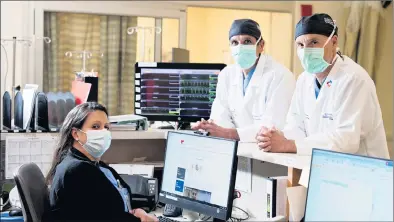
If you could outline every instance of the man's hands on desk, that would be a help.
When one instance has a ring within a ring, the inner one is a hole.
[[[264,151],[265,152],[286,153],[296,153],[297,150],[296,147],[294,140],[290,140],[286,139],[283,133],[279,130],[278,130],[274,127],[269,129],[266,127],[262,127],[260,131],[256,136],[256,138],[259,149]]]
[[[283,133],[279,130],[274,127],[270,128],[270,129],[266,127],[262,127],[260,131],[256,134],[256,139],[259,149],[265,152],[286,153],[296,153],[297,149],[294,140],[290,140],[286,139]],[[211,119],[207,120],[202,119],[192,126],[192,130],[204,130],[210,133],[211,136],[239,140],[239,136],[237,130],[234,128],[225,128],[218,125]]]
[[[239,140],[239,136],[236,129],[234,128],[225,128],[218,125],[211,119],[207,120],[201,119],[201,121],[199,121],[194,124],[190,127],[194,130],[203,130],[210,133],[211,136],[225,138],[230,139]]]

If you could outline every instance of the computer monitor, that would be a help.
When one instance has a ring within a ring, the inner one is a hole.
[[[340,153],[326,150],[313,149],[308,189],[305,213],[305,221],[393,221],[393,161],[349,154]]]
[[[204,118],[210,118],[211,107],[216,95],[216,87],[218,74],[227,65],[223,64],[183,63],[142,63],[138,62],[135,66],[135,114],[147,117],[150,121],[165,121],[194,122]]]
[[[174,132],[170,131],[168,134],[162,182],[159,198],[160,202],[174,205],[178,207],[203,214],[214,218],[218,221],[229,219],[231,215],[237,165],[237,142],[232,140],[203,136],[195,134]]]

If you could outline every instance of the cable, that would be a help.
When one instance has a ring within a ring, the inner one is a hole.
[[[2,89],[6,90],[5,86],[6,88],[6,86],[8,71],[9,66],[8,63],[8,57],[7,52],[3,44],[1,44],[2,48],[4,49],[6,61],[7,67],[6,65],[7,69],[6,67],[6,72],[4,80],[4,88]]]
[[[233,206],[233,208],[237,209],[243,212],[246,216],[246,218],[240,218],[230,217],[233,219],[237,221],[241,221],[248,220],[250,217],[250,215],[244,210],[236,206]]]
[[[244,210],[236,206],[233,206],[233,208],[237,209],[243,212],[246,216],[246,218],[240,218],[230,217],[231,221],[234,222],[234,220],[237,221],[241,221],[248,220],[250,217],[250,215]],[[237,190],[234,190],[234,196],[233,200],[240,198],[241,198],[241,192]]]
[[[0,198],[4,199],[2,198],[5,196],[10,194],[8,193],[10,192],[5,191],[4,190],[0,196]],[[0,206],[3,207],[7,205],[10,201],[9,195],[8,197],[8,198],[6,202],[1,204]]]

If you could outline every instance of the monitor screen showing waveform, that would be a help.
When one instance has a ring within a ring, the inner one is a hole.
[[[216,95],[216,87],[218,75],[221,70],[219,69],[206,70],[200,69],[170,69],[148,68],[141,68],[139,84],[139,99],[138,103],[140,112],[139,114],[143,115],[192,116],[202,118],[209,118],[213,101]]]

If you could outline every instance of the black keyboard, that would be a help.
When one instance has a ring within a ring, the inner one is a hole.
[[[179,221],[171,219],[167,217],[162,216],[158,216],[159,222],[179,222]]]

